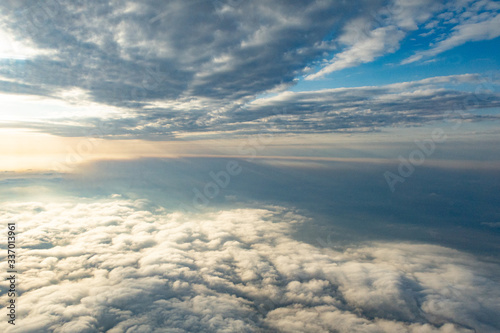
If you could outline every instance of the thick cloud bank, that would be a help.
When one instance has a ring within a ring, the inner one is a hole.
[[[193,215],[185,213],[171,213],[151,207],[146,201],[128,201],[115,198],[96,202],[42,204],[38,203],[6,204],[1,210],[2,221],[16,221],[21,233],[18,240],[21,296],[17,299],[19,320],[14,330],[2,319],[0,330],[16,332],[313,332],[489,332],[500,330],[500,283],[498,279],[499,266],[481,262],[469,255],[450,249],[427,245],[379,243],[341,251],[318,247],[296,240],[292,236],[295,226],[307,219],[282,208],[240,209]],[[6,302],[6,283],[2,282],[2,305]]]

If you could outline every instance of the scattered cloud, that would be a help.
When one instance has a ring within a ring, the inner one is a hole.
[[[385,6],[364,11],[364,16],[352,18],[343,28],[343,33],[337,40],[344,49],[339,53],[335,53],[332,59],[323,64],[319,64],[320,70],[315,73],[307,75],[305,80],[314,80],[336,71],[370,62],[382,56],[396,52],[409,33],[420,29],[429,31],[419,33],[419,37],[425,37],[439,33],[435,40],[429,45],[429,49],[420,51],[400,63],[406,64],[429,58],[468,42],[494,39],[500,36],[500,18],[498,2],[489,0],[479,1],[405,1],[391,1]]]
[[[441,14],[441,18],[444,19],[444,24],[454,24],[450,33],[433,45],[428,50],[420,51],[408,58],[402,61],[402,64],[407,64],[432,57],[466,43],[474,41],[489,40],[496,38],[500,36],[500,5],[494,1],[478,1],[472,3],[464,9],[460,7],[459,11],[464,10],[458,15],[454,15],[453,12],[458,12],[456,7],[445,13],[450,15],[445,15]]]
[[[344,45],[344,51],[335,55],[333,59],[316,73],[306,76],[306,80],[311,80],[320,78],[330,73],[347,68],[357,66],[363,63],[370,62],[381,56],[392,53],[398,50],[401,42],[410,31],[418,29],[418,25],[426,21],[434,13],[442,8],[442,2],[428,0],[415,2],[406,0],[402,1],[392,1],[386,6],[366,11],[366,16],[359,18],[355,18],[344,27],[344,33],[339,38],[339,42]]]
[[[500,228],[500,222],[484,222],[480,224],[485,225],[492,228]]]
[[[1,214],[3,221],[16,221],[20,232],[18,246],[23,250],[19,258],[22,265],[19,304],[20,325],[16,332],[50,331],[59,332],[198,332],[250,332],[269,331],[292,332],[368,332],[391,331],[426,332],[492,332],[500,328],[498,299],[500,290],[497,278],[500,267],[496,264],[482,262],[468,254],[437,246],[402,243],[374,243],[338,250],[317,247],[294,239],[292,233],[306,218],[281,207],[265,207],[261,209],[237,209],[196,214],[167,212],[141,200],[132,201],[111,198],[106,200],[50,203],[8,203],[2,206]],[[9,331],[4,320],[0,325],[3,331]],[[8,285],[1,282],[2,291]]]

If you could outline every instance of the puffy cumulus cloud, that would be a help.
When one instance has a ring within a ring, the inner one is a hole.
[[[18,321],[12,328],[4,320],[0,324],[1,331],[8,332],[303,332],[491,332],[500,329],[499,311],[500,285],[497,278],[500,266],[479,261],[474,257],[454,250],[430,245],[380,243],[342,250],[318,247],[293,239],[294,226],[307,220],[292,211],[277,207],[258,209],[238,209],[198,214],[169,213],[142,200],[132,201],[114,199],[93,202],[83,199],[76,203],[6,203],[1,210],[2,220],[18,222],[19,274]],[[1,303],[7,302],[6,293],[2,292]],[[0,284],[4,292],[7,286],[5,281]]]

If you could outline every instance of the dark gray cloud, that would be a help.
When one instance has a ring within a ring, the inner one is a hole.
[[[94,100],[115,105],[127,106],[155,99],[168,99],[202,97],[230,101],[252,96],[282,84],[289,84],[306,65],[324,52],[332,49],[332,45],[322,41],[330,32],[335,35],[346,21],[357,15],[359,6],[367,9],[379,5],[381,1],[365,1],[356,5],[345,2],[301,1],[163,1],[119,2],[51,0],[47,1],[1,2],[7,27],[20,38],[31,40],[37,47],[53,51],[52,55],[40,56],[20,63],[24,70],[9,71],[4,60],[1,74],[19,80],[53,89],[75,86],[90,90]]]
[[[260,209],[235,209],[199,214],[170,213],[143,200],[122,200],[115,197],[106,200],[51,203],[8,203],[2,207],[1,213],[4,220],[16,219],[21,233],[18,246],[24,250],[20,257],[23,267],[19,301],[21,318],[18,331],[27,332],[55,331],[63,332],[354,332],[404,331],[409,332],[492,332],[500,328],[498,317],[499,305],[498,265],[479,261],[474,257],[458,251],[432,245],[377,243],[339,250],[321,248],[298,241],[291,236],[295,228],[308,219],[279,207],[264,207]],[[8,323],[1,321],[0,326],[6,332]],[[3,291],[6,286],[5,281],[0,284]],[[8,297],[2,292],[2,302]]]

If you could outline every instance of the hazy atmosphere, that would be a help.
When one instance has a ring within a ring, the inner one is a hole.
[[[214,0],[124,1],[4,0],[0,2],[0,221],[2,225],[0,303],[2,307],[1,332],[142,332],[325,332],[500,332],[500,17],[499,0],[412,0],[306,1]]]

